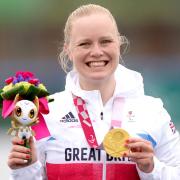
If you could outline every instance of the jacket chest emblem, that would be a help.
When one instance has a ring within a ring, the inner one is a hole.
[[[60,122],[63,123],[77,123],[78,121],[78,119],[74,116],[72,112],[67,113],[64,117],[63,116],[60,120]]]
[[[131,110],[129,110],[126,115],[126,116],[128,120],[128,122],[136,122],[135,118],[136,119],[135,113]]]

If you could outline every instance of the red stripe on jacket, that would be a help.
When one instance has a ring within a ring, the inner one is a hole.
[[[102,180],[103,172],[103,164],[99,163],[81,163],[61,164],[52,164],[48,163],[46,164],[48,180],[85,180],[83,179],[90,180]],[[107,164],[106,167],[106,180],[140,180],[139,176],[137,172],[136,167],[134,164]]]

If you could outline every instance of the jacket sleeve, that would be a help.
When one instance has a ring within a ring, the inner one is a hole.
[[[160,102],[161,105],[158,111],[155,116],[154,122],[152,126],[151,127],[153,136],[155,137],[157,144],[154,149],[154,168],[152,172],[150,173],[143,173],[142,171],[138,170],[141,179],[144,180],[176,180],[180,179],[180,137],[178,131],[176,130],[174,125],[169,115],[166,110],[162,107],[162,102]]]
[[[11,170],[10,176],[10,180],[25,180],[23,179],[30,180],[46,180],[45,165],[45,158],[46,160],[45,153],[45,149],[44,142],[46,141],[42,141],[40,142],[36,142],[36,147],[37,151],[38,161],[30,165],[29,166],[14,170]]]

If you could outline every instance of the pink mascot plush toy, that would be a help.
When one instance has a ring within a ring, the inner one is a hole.
[[[49,114],[48,102],[51,101],[48,97],[49,93],[43,84],[36,78],[34,76],[31,72],[17,72],[16,75],[5,80],[6,85],[0,90],[0,106],[2,109],[2,116],[4,119],[10,116],[11,122],[12,127],[8,130],[8,134],[19,137],[25,141],[24,146],[29,147],[29,138],[34,135],[36,139],[39,139],[50,135],[42,114]]]

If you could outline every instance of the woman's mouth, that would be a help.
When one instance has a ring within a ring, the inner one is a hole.
[[[91,61],[87,63],[86,64],[90,67],[103,67],[107,65],[108,61]]]

